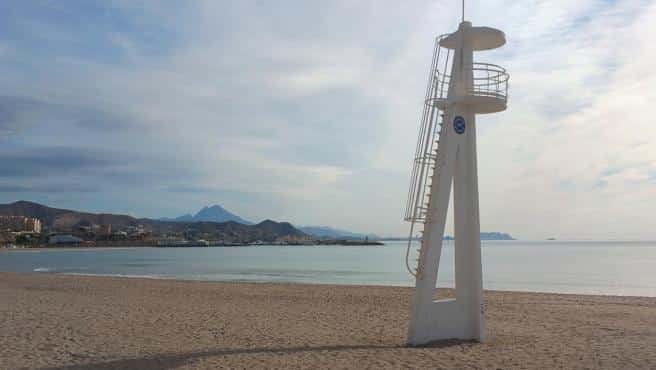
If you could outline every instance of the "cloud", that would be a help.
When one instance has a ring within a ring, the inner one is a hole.
[[[511,105],[502,122],[487,130],[480,146],[482,160],[493,159],[492,166],[480,165],[484,204],[483,219],[496,219],[497,227],[506,228],[521,219],[521,215],[535,222],[522,226],[527,233],[546,235],[550,232],[571,237],[582,238],[594,235],[612,238],[651,238],[646,225],[626,227],[632,218],[646,217],[655,195],[653,185],[646,181],[648,173],[653,170],[653,145],[635,145],[652,141],[656,130],[651,123],[648,102],[653,94],[645,86],[656,80],[656,76],[643,67],[656,56],[644,47],[643,41],[635,42],[633,38],[644,33],[643,27],[656,17],[654,4],[645,2],[595,3],[588,8],[586,21],[578,21],[567,29],[568,36],[547,49],[549,62],[542,61],[543,54],[523,57],[520,64],[514,65],[517,60],[513,57],[506,60],[512,73]],[[502,206],[508,219],[497,217]],[[599,175],[611,167],[616,174]],[[575,13],[571,16],[575,21],[582,16]],[[495,146],[496,142],[512,145]],[[636,199],[642,199],[642,204],[636,204]],[[540,43],[531,48],[546,46]],[[566,189],[558,185],[568,183]],[[553,99],[559,95],[566,98]]]
[[[0,163],[0,177],[23,177],[46,176],[50,174],[58,174],[83,171],[88,170],[94,170],[112,165],[116,165],[121,163],[115,160],[110,159],[108,153],[87,149],[76,149],[65,147],[51,147],[47,148],[41,147],[19,151],[13,150],[9,151],[5,150],[0,150],[0,157],[2,160]]]
[[[0,200],[10,200],[30,189],[39,189],[42,201],[63,202],[55,205],[116,209],[145,217],[187,213],[209,203],[220,203],[250,219],[286,219],[299,224],[323,224],[385,235],[404,235],[406,228],[401,218],[434,35],[454,30],[459,19],[457,6],[445,1],[406,4],[376,1],[315,3],[288,1],[279,3],[206,1],[185,3],[119,1],[106,3],[7,4],[0,16],[0,182],[4,188]],[[482,228],[503,231],[525,238],[565,237],[654,237],[647,224],[627,226],[621,220],[644,219],[656,205],[654,189],[656,130],[650,112],[655,80],[649,25],[656,21],[654,1],[492,1],[468,3],[468,19],[505,30],[509,44],[500,50],[478,54],[478,60],[503,65],[511,72],[509,111],[479,118],[478,137]],[[76,198],[76,184],[99,191]]]
[[[0,193],[20,194],[31,193],[44,193],[48,194],[57,193],[87,193],[99,191],[92,187],[81,185],[73,185],[69,183],[62,184],[44,185],[37,184],[33,185],[23,184],[16,184],[16,185],[0,183]]]

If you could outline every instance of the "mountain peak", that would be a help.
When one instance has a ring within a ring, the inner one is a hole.
[[[246,225],[251,225],[252,223],[228,211],[220,205],[216,204],[214,205],[202,207],[195,215],[187,214],[175,218],[174,221],[185,222],[216,222],[221,223],[231,221]]]
[[[197,214],[204,212],[210,211],[214,211],[227,212],[223,207],[217,204],[209,206],[204,206]]]
[[[45,206],[35,202],[23,200],[19,200],[9,204],[12,205],[29,205],[34,206],[47,207]]]

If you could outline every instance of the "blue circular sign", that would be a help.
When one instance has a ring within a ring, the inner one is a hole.
[[[464,118],[460,116],[456,116],[454,119],[453,124],[454,129],[457,134],[462,134],[465,132],[466,128],[466,123]]]

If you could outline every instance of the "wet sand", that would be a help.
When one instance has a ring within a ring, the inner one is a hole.
[[[406,347],[404,343],[411,292],[410,288],[201,282],[32,274],[0,273],[0,369],[270,369],[275,368],[314,369],[656,369],[656,298],[596,296],[486,291],[488,340],[485,344],[451,341],[420,348]],[[453,292],[441,291],[446,297]]]

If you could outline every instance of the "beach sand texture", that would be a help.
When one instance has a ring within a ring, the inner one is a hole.
[[[0,273],[0,369],[7,369],[268,369],[282,368],[305,369],[656,369],[656,298],[590,296],[486,291],[488,342],[483,344],[464,342],[445,342],[423,348],[411,348],[404,345],[411,290],[407,288],[201,282],[33,274]]]

